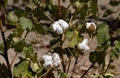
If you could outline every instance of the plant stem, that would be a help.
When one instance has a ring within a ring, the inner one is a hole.
[[[75,62],[73,68],[72,73],[70,78],[73,78],[73,72],[75,71],[75,67],[77,63],[79,56],[80,55],[78,55],[75,60]]]
[[[61,56],[60,54],[62,61],[63,62],[61,62],[63,67],[63,71],[66,72],[66,67],[64,61],[65,63],[63,55],[64,54],[62,50],[63,39],[62,41],[63,37],[63,35],[61,35],[60,38],[61,40],[60,44],[60,48]]]
[[[88,72],[94,65],[96,62],[92,63],[91,65],[87,70],[87,72],[86,70],[80,78],[83,78]]]
[[[17,53],[16,53],[11,63],[10,64],[10,68],[12,66],[17,56]]]
[[[106,73],[109,68],[110,64],[111,64],[111,60],[112,56],[110,56],[109,62],[106,69],[104,73]]]
[[[70,66],[71,62],[71,57],[69,60],[68,68],[67,69],[67,73],[69,73]]]
[[[61,2],[60,1],[62,0],[58,0],[58,5],[59,15],[59,19],[60,19],[62,15],[61,6]]]
[[[40,5],[33,0],[32,1],[35,5],[39,6],[39,9],[38,10],[42,12],[51,22],[54,22],[54,20],[46,13],[40,8]]]
[[[4,45],[4,58],[6,61],[8,69],[9,74],[9,78],[12,78],[12,74],[11,69],[9,62],[7,50],[8,50],[7,43],[6,42],[4,33],[2,27],[3,27],[2,22],[0,19],[0,28],[3,41]]]

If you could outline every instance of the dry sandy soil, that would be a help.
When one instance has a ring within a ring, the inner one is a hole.
[[[90,65],[91,64],[88,60],[88,55],[83,57],[82,56],[82,60],[80,60],[80,65],[79,63],[76,67],[76,69],[79,69],[75,71],[75,77],[73,78],[79,78],[80,76],[80,71],[81,73],[80,69],[86,70]],[[111,8],[115,10],[118,8],[112,7],[110,6],[108,2],[110,1],[108,0],[97,0],[99,1],[98,4],[100,6],[104,6],[108,8]],[[38,54],[38,58],[42,56],[40,55],[43,55],[46,51],[47,53],[47,50],[41,47],[40,46],[42,45],[37,45],[37,48],[36,46],[35,50]],[[115,75],[115,78],[120,78],[120,69],[119,70],[120,66],[120,59],[117,60],[113,63],[117,66],[115,70],[112,71],[114,72],[118,71],[119,73],[118,75]],[[51,38],[51,36],[49,35],[43,35],[45,36],[41,35],[40,36],[41,41],[45,44],[48,44]],[[97,42],[95,38],[91,40],[90,39],[90,44],[89,42],[91,50],[94,50],[96,45],[97,45]],[[11,49],[8,51],[10,61],[10,63],[15,56],[15,53],[13,49]],[[28,38],[32,39],[36,38],[34,36],[34,33],[30,33],[28,36]],[[12,0],[8,0],[8,5],[13,5]],[[18,56],[22,55],[20,54],[19,53],[14,63],[16,63],[20,60],[18,60]],[[4,63],[4,60],[1,56],[0,59],[0,63]],[[11,33],[9,32],[7,32],[5,33],[6,37]],[[65,6],[67,6],[69,2],[69,0],[67,0],[67,3],[66,1]],[[1,34],[0,35],[0,43],[2,41]],[[103,13],[103,11],[100,11],[100,13]],[[115,17],[115,15],[112,16]],[[120,6],[119,7],[120,9]],[[74,60],[73,61],[74,63]]]

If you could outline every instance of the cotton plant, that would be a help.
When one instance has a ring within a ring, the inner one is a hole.
[[[88,51],[90,49],[88,45],[88,39],[83,39],[83,41],[82,42],[78,44],[78,48],[83,51]]]
[[[52,27],[53,31],[60,35],[60,34],[64,34],[62,33],[69,28],[69,24],[65,21],[61,19],[57,21],[55,21],[52,25]]]
[[[51,55],[47,55],[47,54],[42,56],[42,58],[44,61],[44,62],[43,66],[48,67],[48,66],[52,67],[56,66],[54,67],[58,67],[61,62],[59,55],[60,54],[54,53]]]

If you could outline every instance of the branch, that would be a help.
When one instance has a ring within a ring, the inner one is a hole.
[[[109,62],[106,69],[104,73],[106,73],[107,72],[112,61],[112,56],[110,56]]]
[[[70,78],[73,78],[73,72],[75,71],[75,67],[77,64],[77,60],[78,62],[79,55],[78,55],[75,60],[75,62],[73,68],[72,73]]]
[[[84,77],[88,72],[94,65],[96,62],[92,63],[91,65],[87,70],[87,72],[86,70],[80,78],[84,78]]]
[[[9,74],[9,78],[12,78],[11,67],[8,65],[10,65],[9,62],[7,50],[8,50],[7,43],[6,42],[4,33],[2,27],[3,27],[2,22],[0,19],[0,28],[3,41],[4,45],[4,56],[3,56],[6,61],[8,69]]]

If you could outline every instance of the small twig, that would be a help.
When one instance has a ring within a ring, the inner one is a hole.
[[[13,59],[10,64],[10,68],[12,66],[14,62],[16,57],[17,57],[17,53],[16,53]]]
[[[111,63],[111,58],[113,57],[110,56],[109,62],[106,69],[104,73],[106,73],[108,70]]]
[[[78,55],[75,60],[75,62],[73,68],[71,75],[71,77],[69,78],[73,78],[73,72],[75,71],[75,67],[77,64],[77,60],[78,62],[79,55]]]
[[[46,75],[52,70],[50,69],[48,70],[46,71],[48,72],[46,72],[39,77],[40,78],[42,78]]]
[[[71,58],[70,57],[69,62],[67,70],[67,74],[69,71],[71,62]]]
[[[90,67],[86,70],[80,78],[83,78],[88,72],[94,65],[96,62],[95,62],[93,63],[92,63]]]
[[[71,56],[69,59],[68,69],[67,67],[67,74],[69,72],[71,61]],[[74,57],[74,56],[69,48],[68,49],[72,57]]]
[[[55,22],[54,21],[48,14],[41,10],[44,15],[49,18],[51,22]]]
[[[37,34],[37,32],[36,33],[35,31],[36,39],[38,42],[39,43],[47,50],[49,50],[47,51],[53,53],[53,51],[45,46],[45,44],[43,44],[40,40],[40,39]],[[31,41],[33,41],[32,39]],[[30,40],[30,39],[29,38],[29,40]]]
[[[64,61],[65,63],[63,55],[64,54],[62,50],[63,41],[61,41],[60,44],[60,49],[62,62],[60,63],[62,63],[63,71],[66,72],[66,67]],[[61,35],[60,38],[61,40],[65,40],[63,38],[63,35]]]
[[[54,22],[54,20],[46,13],[42,10],[41,9],[39,3],[37,3],[33,0],[32,1],[35,5],[39,6],[39,10],[49,19],[50,19],[51,22]]]

